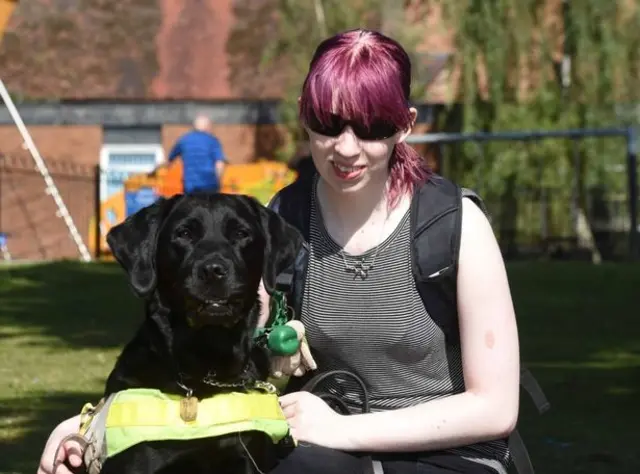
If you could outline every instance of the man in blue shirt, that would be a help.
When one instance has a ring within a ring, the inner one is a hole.
[[[180,137],[169,154],[168,161],[172,162],[180,155],[183,163],[183,185],[185,194],[196,192],[218,192],[220,188],[220,178],[224,169],[225,161],[220,141],[210,132],[211,124],[210,119],[203,115],[198,115],[193,122],[193,130]]]

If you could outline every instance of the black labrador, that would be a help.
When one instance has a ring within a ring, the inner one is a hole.
[[[225,391],[240,390],[257,380],[266,380],[269,368],[268,354],[264,348],[254,342],[253,335],[259,316],[258,286],[262,278],[267,293],[273,292],[276,276],[293,262],[302,244],[302,236],[278,215],[250,197],[220,194],[180,195],[161,200],[133,215],[109,232],[107,241],[116,259],[127,272],[132,290],[145,301],[146,318],[132,341],[126,345],[107,381],[105,395],[130,388],[150,388],[184,396],[187,388],[200,399]],[[277,457],[275,444],[263,433],[252,432],[241,441],[234,435],[191,441],[158,441],[141,443],[107,460],[101,473],[251,473],[268,470]]]

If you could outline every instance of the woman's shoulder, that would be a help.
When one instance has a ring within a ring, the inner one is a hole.
[[[464,247],[477,251],[482,252],[489,246],[494,246],[496,239],[488,217],[484,210],[480,207],[476,201],[470,198],[463,198],[461,208],[461,248]],[[463,254],[461,251],[461,259],[463,259]]]

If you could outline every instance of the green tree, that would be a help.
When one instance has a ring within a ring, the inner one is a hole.
[[[619,123],[615,113],[616,105],[636,102],[640,93],[640,9],[635,2],[603,0],[486,0],[454,1],[428,0],[422,3],[442,8],[445,24],[455,32],[455,51],[453,69],[460,72],[455,98],[463,107],[463,130],[468,131],[498,131],[609,127]],[[508,187],[522,188],[544,186],[566,190],[552,204],[550,212],[557,214],[574,193],[578,196],[573,222],[560,222],[554,231],[560,233],[577,231],[580,244],[591,249],[594,261],[600,260],[587,219],[587,190],[597,183],[622,192],[625,181],[624,173],[613,171],[612,162],[622,162],[625,155],[623,139],[587,139],[574,146],[568,140],[544,140],[529,146],[511,143],[492,143],[486,146],[483,163],[479,163],[472,143],[461,152],[467,159],[459,160],[453,171],[462,181],[473,181],[475,176],[483,176],[488,194],[508,193]]]

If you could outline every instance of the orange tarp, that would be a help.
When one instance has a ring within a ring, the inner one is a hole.
[[[18,2],[17,0],[0,0],[0,41],[2,37],[7,24]]]
[[[111,196],[101,203],[100,230],[101,237],[100,242],[101,254],[109,253],[105,237],[111,227],[123,221],[126,217],[126,206],[125,193],[132,192],[145,188],[153,189],[156,195],[168,197],[182,192],[182,164],[180,160],[176,160],[171,164],[158,168],[155,173],[134,175],[128,178],[124,183],[124,190]],[[280,189],[293,181],[296,175],[284,163],[266,160],[260,160],[247,164],[232,164],[226,166],[221,183],[221,191],[225,193],[250,195],[255,197],[264,204]],[[89,247],[95,254],[95,220],[91,220],[89,232]]]

